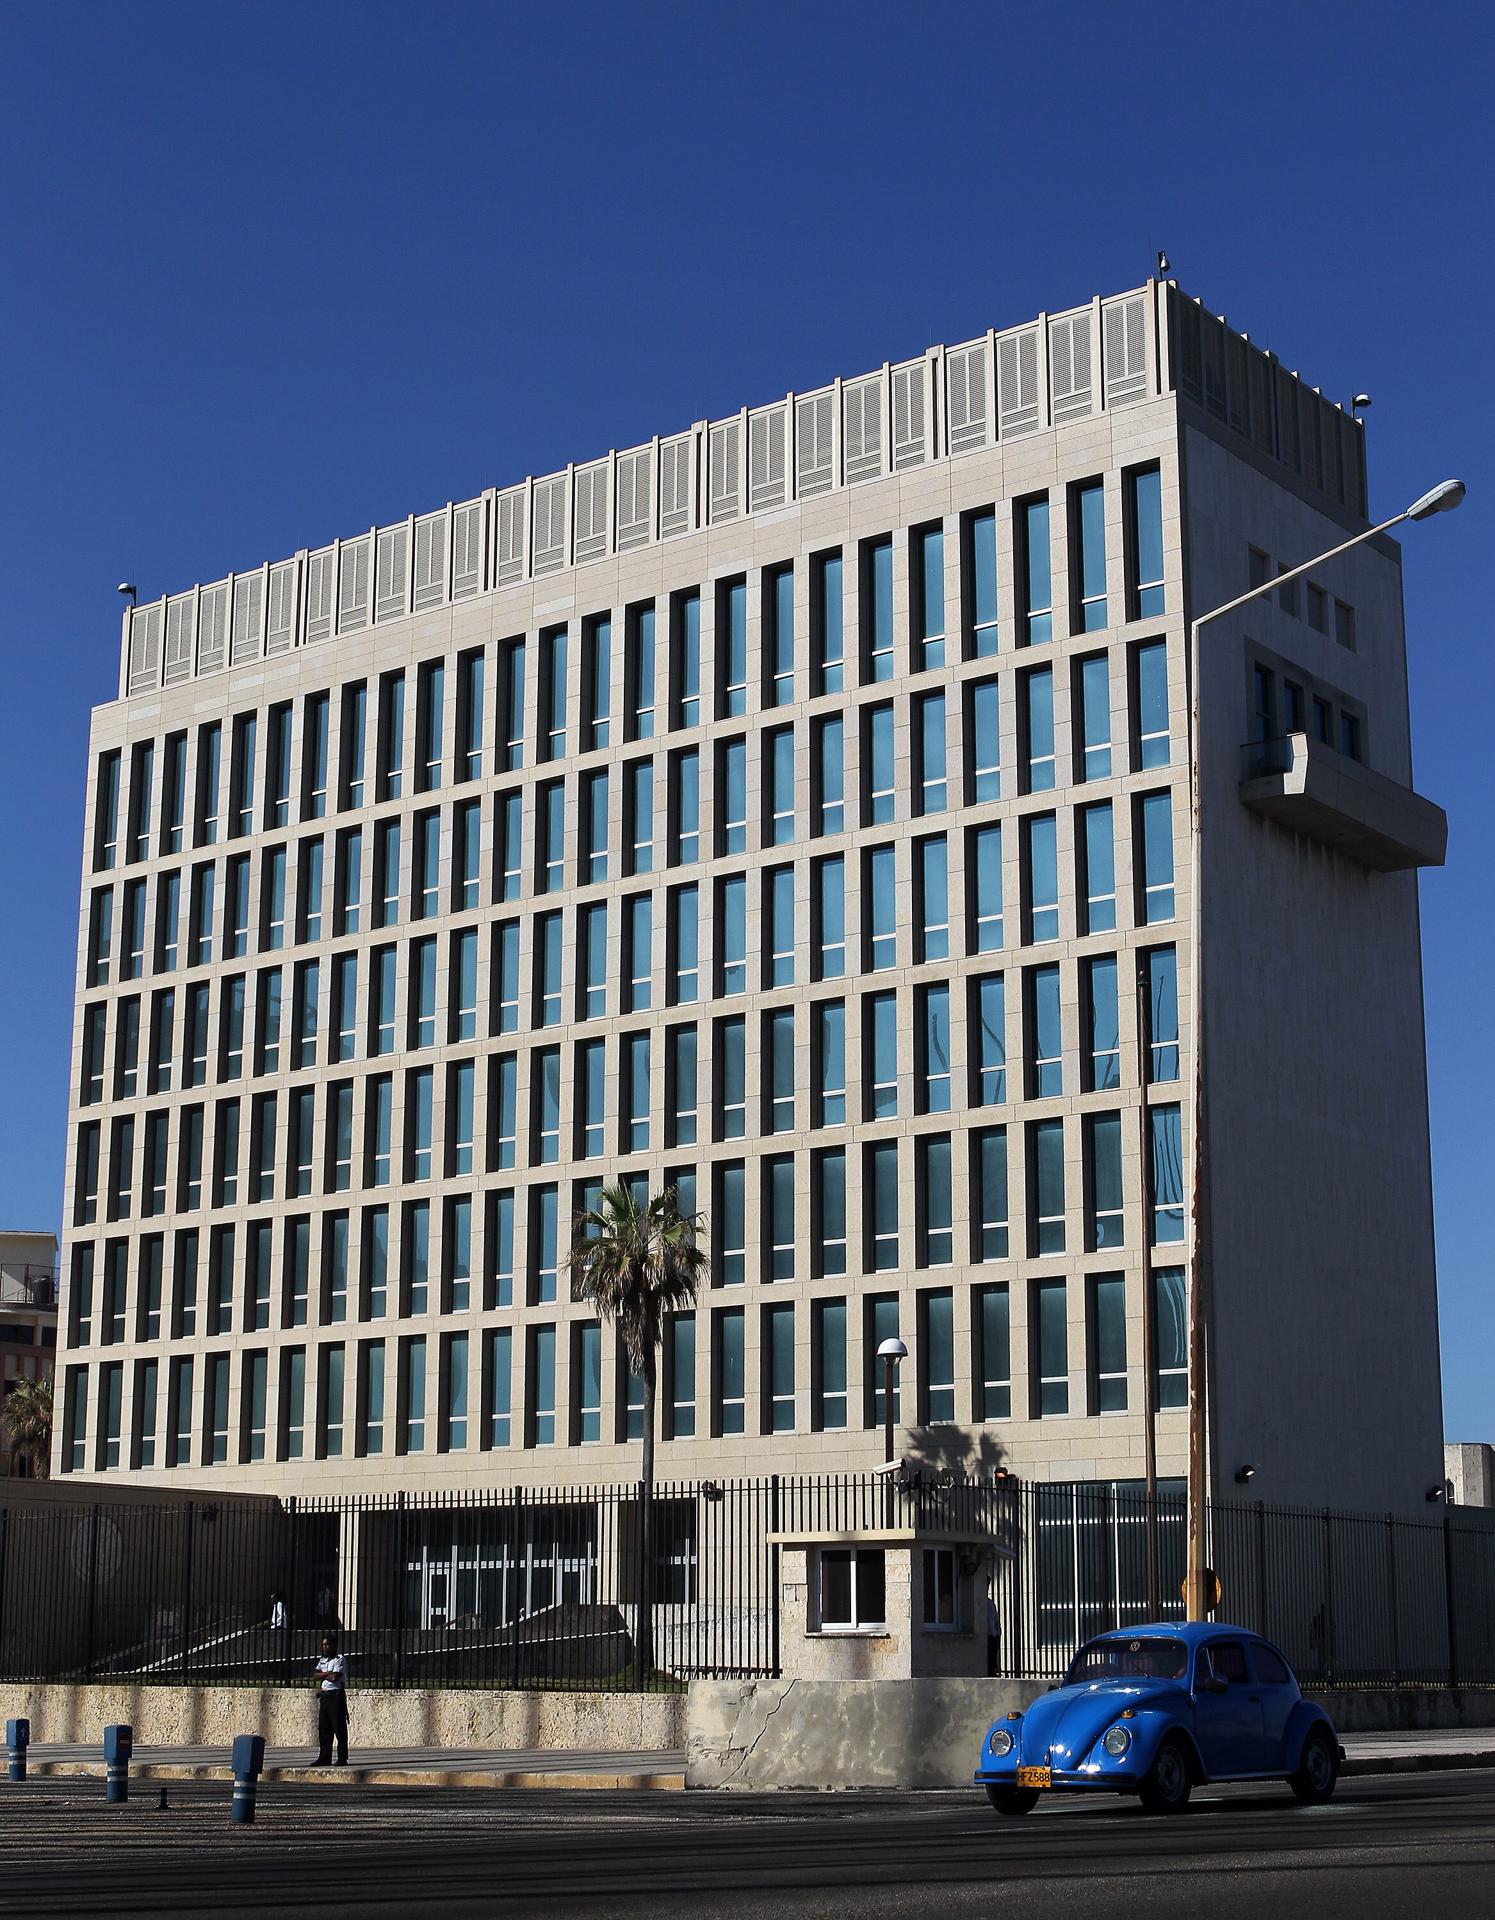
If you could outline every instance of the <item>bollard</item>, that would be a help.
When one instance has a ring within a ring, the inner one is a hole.
[[[133,1728],[126,1724],[116,1724],[105,1727],[103,1744],[106,1773],[106,1801],[111,1804],[122,1804],[128,1801],[129,1793],[128,1773],[133,1743]]]
[[[235,1738],[232,1750],[232,1767],[234,1778],[230,1820],[235,1824],[254,1824],[256,1800],[260,1774],[264,1764],[265,1742],[262,1736],[244,1734]]]
[[[6,1743],[8,1751],[8,1779],[13,1782],[21,1782],[27,1779],[27,1751],[30,1739],[30,1721],[25,1718],[14,1718],[6,1721]]]

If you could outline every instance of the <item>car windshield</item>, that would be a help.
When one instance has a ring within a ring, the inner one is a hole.
[[[1080,1648],[1071,1663],[1067,1676],[1067,1684],[1103,1679],[1148,1678],[1181,1679],[1187,1668],[1187,1650],[1182,1640],[1158,1637],[1141,1637],[1129,1639],[1113,1638],[1097,1639]]]

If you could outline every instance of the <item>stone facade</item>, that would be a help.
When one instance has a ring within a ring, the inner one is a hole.
[[[616,1346],[560,1280],[568,1221],[600,1178],[678,1183],[706,1216],[714,1269],[689,1331],[666,1357],[661,1472],[680,1477],[868,1468],[881,1455],[876,1346],[895,1327],[910,1347],[899,1404],[900,1449],[918,1461],[1062,1480],[1140,1480],[1151,1403],[1162,1478],[1184,1471],[1178,1323],[1190,1129],[1186,616],[1242,589],[1250,546],[1293,561],[1365,523],[1360,427],[1172,288],[1154,286],[1019,329],[162,601],[127,617],[120,698],[93,715],[72,1075],[60,1473],[325,1493],[623,1479],[636,1471],[636,1423]],[[1405,1477],[1374,1504],[1404,1505],[1438,1474],[1438,1395],[1414,878],[1366,870],[1244,810],[1235,795],[1258,639],[1360,724],[1370,765],[1409,785],[1398,560],[1384,541],[1315,590],[1355,609],[1354,651],[1286,613],[1214,633],[1206,677],[1206,936],[1211,946],[1213,1475],[1251,1460],[1269,1499],[1360,1499],[1373,1454]],[[1365,1391],[1396,1363],[1396,1445]],[[1341,1056],[1374,1024],[1377,1085]],[[1332,1157],[1333,1206],[1309,1203]],[[692,888],[699,943],[680,944]]]

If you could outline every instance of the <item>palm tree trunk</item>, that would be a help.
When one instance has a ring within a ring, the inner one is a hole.
[[[654,1579],[653,1494],[657,1368],[651,1351],[644,1365],[643,1439],[641,1467],[637,1625],[636,1632],[636,1672],[640,1682],[647,1682],[653,1671],[653,1635],[652,1616]]]

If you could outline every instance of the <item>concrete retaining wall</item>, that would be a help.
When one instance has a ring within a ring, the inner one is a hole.
[[[685,1740],[686,1700],[683,1695],[656,1695],[466,1690],[396,1691],[354,1688],[349,1695],[350,1732],[357,1747],[531,1748],[617,1752],[679,1748]],[[235,1734],[255,1731],[277,1746],[316,1745],[316,1700],[313,1688],[275,1689],[115,1685],[0,1684],[0,1717],[29,1716],[35,1743],[99,1740],[104,1725],[119,1721],[133,1725],[136,1745],[228,1744]]]
[[[686,1737],[688,1788],[944,1788],[968,1785],[985,1731],[1004,1712],[1023,1709],[1046,1688],[1042,1682],[930,1678],[839,1682],[806,1680],[692,1681]],[[1408,1688],[1393,1692],[1320,1691],[1316,1694],[1342,1734],[1383,1730],[1495,1726],[1495,1692]]]

